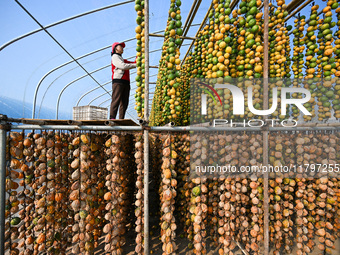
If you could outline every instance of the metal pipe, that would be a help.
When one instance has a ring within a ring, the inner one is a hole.
[[[24,124],[30,124],[45,125],[46,123],[46,121],[45,120],[31,119],[33,120],[23,119],[22,122]]]
[[[188,24],[190,19],[191,19],[191,16],[194,9],[196,9],[196,4],[199,2],[200,5],[201,0],[196,1],[194,0],[189,12],[185,22],[184,21],[183,30],[183,35],[186,35],[187,25]]]
[[[73,125],[11,125],[9,129],[16,130],[26,130],[30,129],[41,130],[84,130],[107,131],[141,131],[144,129],[140,126],[117,126],[111,127],[103,125],[102,126],[86,125],[81,126]],[[259,127],[195,127],[186,126],[176,127],[169,127],[162,126],[158,127],[149,127],[151,132],[186,132],[190,131],[209,132],[215,131],[222,132],[254,132],[263,131],[263,129]],[[335,131],[340,130],[340,126],[330,127],[332,126],[325,127],[321,127],[315,126],[317,127],[269,127],[268,131],[278,132],[279,131],[286,131],[290,132],[303,131],[318,131],[316,130],[325,131]]]
[[[149,155],[150,151],[149,146],[149,132],[146,128],[144,131],[144,190],[144,254],[149,255]],[[149,16],[149,0],[145,0],[144,5],[145,17],[145,26],[144,30],[145,34],[145,84],[144,107],[144,119],[148,124],[149,118],[149,65],[150,67],[149,58],[149,21],[150,23]]]
[[[264,176],[264,196],[263,200],[264,202],[263,207],[264,205],[264,255],[269,255],[269,196],[268,191],[269,193],[269,187],[268,174],[269,173],[265,172],[263,178]],[[268,148],[269,144],[268,133],[269,133],[267,130],[263,132],[263,164],[264,166],[268,166],[269,162],[268,156]]]
[[[88,94],[101,87],[99,86],[95,87],[95,88],[88,91],[81,96],[77,102],[76,106],[78,106],[82,98],[83,98]],[[111,78],[108,82],[106,82],[103,84],[101,85],[106,85],[112,82]],[[127,58],[127,59],[131,59],[135,57],[129,57],[131,58]],[[134,73],[130,73],[133,74],[137,72],[132,72]]]
[[[335,130],[340,129],[340,122],[331,122],[329,123],[307,123],[297,124],[297,126],[268,126],[268,131],[286,131],[321,130]],[[197,131],[204,130],[212,131],[217,129],[221,130],[234,131],[252,131],[256,128],[261,128],[261,126],[257,126],[252,127],[248,126],[238,127],[237,126],[231,127],[228,125],[221,125],[213,127],[210,121],[205,123],[195,124],[190,126],[176,127],[176,128],[188,130],[193,131]],[[7,122],[16,123],[30,124],[43,125],[48,125],[49,122],[54,122],[54,120],[42,119],[40,120],[36,119],[14,118],[6,118]],[[142,122],[139,124],[147,123],[141,119]],[[0,120],[4,115],[0,114]],[[261,124],[260,120],[257,124]],[[197,127],[202,129],[197,130]],[[15,127],[17,125],[12,125]],[[24,127],[24,125],[19,127]],[[168,129],[165,131],[169,131]],[[156,129],[157,130],[158,126]]]
[[[230,5],[230,9],[233,10],[236,6],[238,4],[239,0],[234,0]]]
[[[109,120],[105,122],[105,125],[108,126],[116,126],[117,124],[113,121]]]
[[[110,100],[112,99],[110,98],[100,103],[98,106],[100,106]]]
[[[83,122],[82,121],[72,120],[67,120],[67,123],[70,125],[75,125],[79,126],[83,124]]]
[[[113,127],[105,126],[100,126],[86,125],[82,126],[72,125],[11,125],[11,129],[16,130],[26,130],[30,129],[35,130],[45,130],[43,129],[50,130],[85,130],[104,131],[142,131],[142,128],[138,126],[117,126]]]
[[[164,125],[165,126],[173,127],[175,124],[174,122],[170,122]]]
[[[203,0],[194,1],[196,0],[194,0],[193,4],[190,10],[187,18],[184,24],[183,29],[183,36],[186,36],[189,30],[194,19],[202,1]]]
[[[297,13],[300,11],[310,3],[315,0],[308,0],[308,1],[303,4],[303,5],[298,8],[288,16],[285,18],[285,22],[287,21]]]
[[[3,255],[5,254],[4,248],[5,240],[5,215],[6,197],[5,192],[6,194],[6,132],[7,116],[5,115],[1,115],[1,120],[0,125],[1,123],[0,132],[0,254]]]
[[[34,118],[36,105],[36,100],[39,89],[41,85],[41,84],[46,77],[53,72],[65,66],[74,62],[74,60],[72,60],[67,62],[66,62],[59,66],[51,70],[42,77],[37,85],[35,89],[35,92],[33,102],[32,118]],[[109,45],[91,52],[76,58],[76,60],[78,60],[96,53],[106,49],[108,49],[112,47],[112,45]],[[137,39],[134,37],[126,40],[123,41],[125,42],[127,42],[132,41]],[[164,32],[164,30],[160,30],[160,31],[153,32],[155,33]],[[99,88],[101,87],[99,86],[98,86]]]
[[[100,11],[110,8],[129,3],[134,2],[134,0],[130,0],[128,1],[122,2],[103,7],[96,9],[83,13],[64,19],[46,26],[45,27],[46,29],[63,23],[80,17]],[[20,36],[6,43],[0,47],[0,51],[2,50],[13,43],[38,32],[43,31],[43,30],[44,29],[40,28]]]
[[[92,99],[87,105],[89,105],[97,99],[107,94],[105,93],[102,94]],[[112,91],[113,90],[109,90],[110,94]]]
[[[269,21],[269,0],[264,0],[263,5],[264,3],[264,62],[263,67],[264,89],[263,96],[264,100],[263,101],[263,107],[265,110],[269,108],[268,102],[269,104],[268,91],[268,80],[269,58],[268,54],[269,50],[269,37],[268,33],[269,27],[268,25]],[[267,171],[264,175],[263,186],[264,184],[264,197],[263,201],[264,201],[263,205],[264,211],[264,255],[269,255],[269,193],[268,195],[269,189],[268,174]],[[269,162],[268,155],[268,148],[269,144],[268,137],[268,130],[263,130],[263,165],[267,167]],[[266,119],[266,117],[263,118]]]

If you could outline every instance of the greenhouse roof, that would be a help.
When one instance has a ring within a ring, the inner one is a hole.
[[[72,108],[76,106],[91,105],[103,107],[108,107],[111,100],[111,74],[110,55],[112,42],[127,42],[123,56],[133,61],[136,55],[136,48],[135,31],[137,14],[134,8],[134,0],[125,1],[89,0],[84,1],[80,0],[72,1],[63,0],[57,1],[27,0],[13,1],[7,0],[0,3],[0,21],[2,25],[2,35],[0,39],[1,50],[0,55],[2,66],[0,73],[2,90],[0,107],[1,113],[6,114],[10,117],[25,118],[72,119]],[[166,0],[155,1],[150,0],[150,33],[162,34],[166,26],[170,1]],[[161,55],[161,49],[164,38],[160,37],[150,37],[150,66],[157,66]],[[190,27],[186,36],[195,36],[199,25],[208,11],[211,1],[206,0],[202,2],[191,24],[199,24]],[[131,70],[131,87],[129,108],[126,118],[137,119],[137,115],[134,109],[135,70]],[[184,24],[195,1],[183,1],[181,8],[182,23]],[[150,101],[154,90],[158,68],[150,68]],[[185,55],[192,40],[184,40],[181,50],[181,55]],[[34,102],[36,102],[33,115]]]

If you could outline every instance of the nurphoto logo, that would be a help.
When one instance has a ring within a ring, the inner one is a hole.
[[[281,88],[281,115],[286,115],[286,105],[294,105],[305,115],[311,115],[311,113],[302,105],[308,102],[311,98],[311,94],[309,90],[302,88]],[[234,85],[228,84],[216,84],[214,89],[229,89],[232,95],[233,101],[233,115],[244,115],[245,112],[244,107],[245,98],[244,100],[244,94],[241,89]],[[278,87],[273,88],[273,100],[271,108],[267,110],[258,110],[254,108],[253,103],[253,88],[248,86],[248,105],[249,109],[253,114],[263,116],[272,114],[277,109],[278,101]],[[201,114],[206,116],[207,112],[207,94],[201,93]],[[287,93],[301,93],[306,96],[303,98],[294,98],[296,99],[287,98]]]
[[[231,79],[227,80],[223,80],[218,83],[213,79],[197,79],[190,82],[191,90],[190,100],[191,110],[191,124],[209,123],[214,127],[218,126],[243,127],[261,127],[267,124],[274,126],[295,127],[299,116],[311,117],[313,113],[311,107],[312,95],[310,90],[306,87],[294,84],[289,80],[269,80],[268,83],[269,102],[268,109],[264,108],[263,96],[264,92],[264,79],[249,80]]]

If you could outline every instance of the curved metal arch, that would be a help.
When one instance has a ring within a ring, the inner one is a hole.
[[[94,101],[99,98],[105,95],[107,95],[107,93],[104,93],[100,95],[91,100],[88,104],[89,105]],[[149,77],[153,77],[159,74],[154,74],[156,75],[152,75]],[[135,88],[133,89],[129,90],[132,91],[136,90],[136,88]],[[134,81],[132,82],[130,83],[132,84],[136,82]],[[112,92],[112,90],[109,90],[109,92]],[[129,102],[131,101],[130,99]]]
[[[70,61],[63,63],[63,64],[56,67],[48,72],[41,78],[36,87],[33,101],[33,108],[32,113],[34,119],[34,117],[36,106],[36,101],[38,92],[41,85],[41,84],[45,78],[53,72],[65,66],[74,62],[74,60],[70,60]],[[112,45],[109,45],[91,52],[81,56],[77,58],[74,59],[77,60],[78,60],[91,55],[93,54],[101,51],[112,47]],[[125,42],[127,42],[132,41],[137,39],[134,37],[126,40],[123,41]],[[164,32],[164,30],[153,32],[156,33]]]
[[[100,103],[98,106],[100,106],[106,102],[112,99],[110,98]]]
[[[66,22],[80,17],[100,11],[104,10],[121,5],[134,2],[134,0],[129,0],[127,1],[118,3],[110,5],[96,9],[73,16],[45,26],[43,27],[46,29]],[[12,40],[7,42],[1,46],[0,47],[0,51],[4,49],[8,46],[17,41],[41,31],[44,29],[40,28],[30,32],[13,39]]]
[[[53,85],[56,80],[57,80],[65,74],[79,67],[80,66],[77,66],[65,72],[60,75],[50,83],[47,89],[46,89],[42,98],[41,101],[39,108],[38,114],[38,118],[40,117],[40,113],[43,102],[49,88]],[[98,58],[97,58],[93,60],[89,61],[83,64],[86,64],[96,60],[100,58],[102,57],[100,57]]]
[[[133,100],[136,98],[132,97],[129,99],[129,103],[133,101]],[[156,87],[150,87],[150,89],[154,89]]]
[[[132,119],[136,120],[137,123],[137,119],[129,112],[131,111],[126,110],[126,112]],[[107,106],[106,108],[108,108]]]
[[[109,103],[107,106],[104,107],[107,108],[111,105]],[[130,113],[129,115],[132,117],[132,115]],[[127,111],[126,111],[127,113],[129,112]],[[150,106],[149,108],[151,109]]]
[[[98,106],[99,106],[112,99],[110,98],[108,99],[107,99],[101,102]],[[130,100],[129,98],[129,102],[133,101],[131,100],[135,98],[131,98]],[[150,87],[152,89],[156,87]],[[135,90],[134,88],[133,90]],[[132,91],[132,90],[131,89],[131,91]]]
[[[56,119],[58,119],[59,104],[60,100],[61,97],[66,88],[73,84],[75,82],[84,78],[88,76],[87,74],[84,75],[72,81],[66,85],[65,85],[61,91],[58,96],[56,108]],[[108,66],[103,66],[105,67],[102,67],[91,72],[89,73],[91,74],[101,70],[107,67]]]
[[[76,67],[71,69],[65,72],[59,76],[58,75],[57,79],[59,78],[66,73],[77,68],[78,68],[78,66]],[[45,92],[43,97],[44,97],[48,90],[54,82],[56,79],[48,86],[48,87]],[[98,59],[99,58],[92,60],[85,63],[83,64],[89,63]],[[109,66],[111,65],[107,65],[103,67],[102,68],[110,67]],[[42,102],[41,100],[40,108],[41,108]],[[101,86],[96,87],[99,88],[101,88]],[[132,58],[134,57],[131,57],[128,59]],[[40,114],[40,109],[39,112]],[[78,104],[77,105],[78,107]]]
[[[81,96],[77,102],[76,106],[78,106],[80,102],[85,96],[94,91],[100,88],[99,86],[96,87],[88,91]],[[105,85],[111,82],[113,80],[108,81],[110,82],[105,83]],[[137,72],[133,72],[130,74],[134,74]]]
[[[100,88],[100,86],[95,87],[94,89],[92,89],[81,96],[77,102],[77,106],[78,106],[82,98],[84,98],[84,96],[85,96],[89,93],[93,92],[95,90]],[[157,49],[152,51],[148,52],[151,53],[157,52],[163,50],[161,49]],[[134,58],[132,57],[128,57],[130,58],[126,58],[129,59]]]

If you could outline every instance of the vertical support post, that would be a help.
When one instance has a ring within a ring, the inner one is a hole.
[[[149,255],[149,130],[145,128],[144,133],[144,254]],[[144,105],[144,119],[148,126],[149,118],[149,65],[150,67],[149,60],[149,0],[145,0],[144,4],[145,12],[144,14],[145,18],[145,26],[144,30],[145,40],[145,84]]]
[[[6,186],[6,124],[7,115],[0,115],[0,255],[4,255],[5,253],[4,249],[5,239],[5,204],[6,196],[5,198]]]
[[[263,109],[268,109],[269,105],[268,81],[269,58],[269,42],[268,33],[269,11],[269,0],[264,0],[264,59],[263,70],[264,76],[263,74],[264,82],[263,80],[264,91],[263,98],[264,96],[263,105]],[[269,198],[268,191],[269,187],[268,182],[268,172],[266,172],[263,177],[264,193],[264,204],[263,202],[264,210],[264,255],[269,255]],[[266,167],[268,164],[268,144],[269,146],[268,137],[268,127],[263,132],[263,163]],[[266,118],[266,116],[263,117]]]
[[[144,130],[144,253],[145,255],[149,255],[149,140],[148,142],[149,136],[149,132],[148,130]]]

